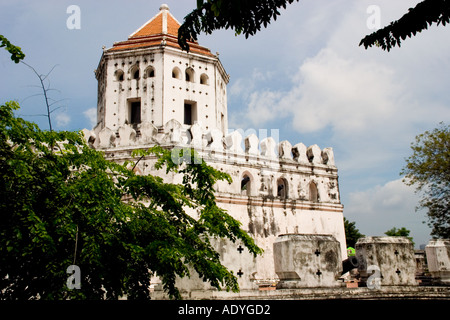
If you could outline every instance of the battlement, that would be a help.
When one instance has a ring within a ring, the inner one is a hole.
[[[243,197],[244,201],[246,197],[272,199],[278,201],[302,201],[302,207],[308,202],[308,209],[313,209],[325,203],[340,205],[336,210],[342,210],[340,203],[337,169],[335,165],[333,149],[329,148],[320,149],[316,144],[308,147],[301,143],[293,145],[287,140],[278,142],[278,130],[271,130],[271,136],[267,136],[267,130],[260,130],[258,138],[255,132],[243,137],[241,130],[236,130],[225,136],[219,129],[204,131],[198,122],[191,126],[182,125],[177,121],[173,119],[166,123],[164,127],[158,128],[147,122],[142,123],[134,128],[129,125],[122,125],[116,132],[108,128],[104,128],[97,132],[84,129],[85,139],[96,149],[103,150],[108,158],[112,158],[117,161],[130,159],[132,150],[150,147],[154,145],[160,145],[166,148],[172,149],[176,147],[185,148],[194,148],[203,159],[210,165],[229,174],[234,181],[230,184],[220,181],[215,189],[221,197]],[[142,174],[154,173],[151,164],[143,162],[138,167]]]
[[[267,135],[267,130],[260,130],[264,138],[260,139],[255,133],[250,134],[244,138],[238,129],[225,136],[219,129],[204,131],[199,123],[192,125],[182,125],[177,121],[173,119],[166,123],[163,128],[159,128],[148,122],[144,122],[136,126],[126,124],[119,127],[116,132],[106,127],[100,130],[82,130],[86,140],[97,149],[105,150],[129,148],[136,149],[156,144],[166,146],[191,147],[204,152],[214,152],[219,158],[221,153],[226,154],[228,158],[235,157],[231,162],[239,162],[239,156],[245,155],[248,161],[260,160],[293,161],[299,164],[336,168],[334,158],[333,149],[329,147],[322,150],[315,144],[307,147],[301,142],[293,145],[287,140],[279,142],[277,130],[271,130],[271,133],[276,132],[275,137]]]

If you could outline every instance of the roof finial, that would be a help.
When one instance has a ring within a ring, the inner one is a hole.
[[[167,4],[162,4],[160,7],[160,9],[162,17],[162,32],[163,34],[167,34],[168,30],[167,17],[169,12],[169,8]]]

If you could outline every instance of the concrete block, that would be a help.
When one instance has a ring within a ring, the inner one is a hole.
[[[276,143],[274,139],[271,137],[267,137],[269,138],[265,138],[260,142],[261,150],[261,155],[269,158],[276,159],[277,157],[276,153],[275,152]]]
[[[273,245],[275,271],[280,280],[277,286],[278,289],[303,288],[308,287],[337,287],[342,285],[337,279],[341,276],[342,267],[340,243],[331,235],[305,234],[286,234],[278,236]]]
[[[259,144],[259,139],[255,134],[251,134],[244,139],[245,149],[245,153],[252,155],[259,155],[259,148],[258,150]]]
[[[292,153],[292,146],[290,142],[286,140],[281,142],[280,142],[278,146],[278,153],[280,158],[283,159],[293,160]]]
[[[380,286],[413,285],[418,285],[415,279],[416,267],[413,245],[411,241],[405,237],[386,237],[372,236],[360,238],[355,245],[356,255],[359,264],[358,268],[361,278],[361,282],[365,283],[371,278],[378,277]],[[379,274],[375,274],[378,270]]]
[[[182,127],[180,123],[176,120],[174,119],[170,119],[165,125],[165,129],[166,133],[164,139],[166,143],[171,143],[176,145],[181,143],[182,141]]]
[[[307,155],[309,162],[313,163],[314,164],[322,164],[323,162],[322,157],[322,153],[319,147],[315,144],[307,148]]]
[[[100,131],[98,135],[99,137],[99,146],[100,148],[104,148],[115,147],[116,137],[115,133],[110,129],[107,126]]]
[[[330,147],[326,148],[325,147],[322,151],[322,157],[323,163],[328,165],[331,166],[335,166],[334,153],[332,148]]]
[[[82,129],[81,132],[86,143],[92,146],[94,143],[96,139],[96,136],[94,132],[90,130],[86,129]]]
[[[300,163],[308,163],[307,151],[307,147],[302,143],[299,143],[294,146],[293,145],[292,151],[295,162],[296,161]]]
[[[124,125],[120,126],[118,130],[120,139],[119,141],[119,145],[122,146],[127,146],[134,145],[136,138],[136,131],[128,125]]]
[[[208,143],[207,147],[215,151],[223,151],[224,147],[223,142],[223,134],[221,130],[217,129],[214,128],[206,133],[206,138],[208,142]]]
[[[158,133],[158,129],[151,122],[145,121],[140,124],[140,131],[141,135],[140,139],[140,143],[147,144],[156,142],[157,135]]]
[[[431,240],[425,248],[426,254],[427,259],[428,269],[432,276],[434,282],[446,284],[450,284],[450,239],[438,239],[436,240]]]
[[[195,148],[202,148],[203,146],[203,131],[202,127],[200,123],[197,122],[191,126],[190,131],[191,139],[190,144]]]
[[[225,137],[225,143],[228,151],[230,151],[234,153],[242,153],[244,152],[241,146],[242,140],[242,135],[237,131],[233,131],[233,132]]]

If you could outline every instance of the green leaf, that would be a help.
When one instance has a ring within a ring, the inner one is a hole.
[[[25,58],[25,54],[21,51],[21,48],[10,43],[8,39],[2,35],[0,35],[0,47],[6,47],[6,49],[11,55],[11,60],[12,60],[16,63],[18,63]]]

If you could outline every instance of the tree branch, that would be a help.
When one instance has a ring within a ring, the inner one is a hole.
[[[387,26],[365,37],[360,41],[359,46],[363,45],[366,49],[375,45],[385,50],[389,51],[396,46],[401,47],[401,41],[414,36],[424,30],[428,29],[433,23],[445,25],[450,22],[450,0],[426,0],[416,5],[416,7],[408,9],[410,10],[398,20],[392,22]]]

